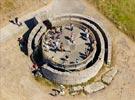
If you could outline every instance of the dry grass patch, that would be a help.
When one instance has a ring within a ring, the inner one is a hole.
[[[9,20],[10,19],[11,19],[17,16],[21,17],[22,16],[30,12],[38,9],[46,5],[45,4],[44,2],[43,4],[43,0],[0,0],[0,28],[7,24]],[[48,1],[52,1],[50,0],[45,0]]]
[[[135,41],[135,0],[86,0],[89,1],[91,3],[93,3],[103,14],[113,22],[115,23],[117,27],[127,34],[129,37]]]

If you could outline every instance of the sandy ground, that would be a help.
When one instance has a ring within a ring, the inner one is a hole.
[[[0,22],[0,27],[4,27],[7,23],[8,25],[9,20],[14,19],[16,17],[21,17],[23,15],[28,14],[26,13],[34,11],[48,4],[50,0],[33,0],[35,1],[31,0],[0,0],[0,15],[1,13]]]
[[[6,41],[2,43],[0,43],[0,100],[135,100],[135,47],[135,43],[132,41],[125,35],[121,32],[109,21],[101,14],[92,5],[88,5],[84,0],[53,0],[50,5],[49,4],[48,10],[52,15],[59,14],[67,12],[71,12],[83,14],[91,16],[101,21],[104,25],[110,34],[112,38],[113,46],[113,53],[112,66],[118,68],[119,72],[115,78],[111,85],[104,90],[98,92],[87,96],[83,95],[75,96],[76,97],[68,96],[63,96],[53,97],[49,95],[51,88],[46,85],[42,85],[36,81],[35,81],[30,72],[29,66],[30,68],[31,64],[31,61],[30,63],[29,58],[24,55],[20,50],[18,45],[17,38],[21,36],[24,33],[22,32],[12,35],[13,36]],[[5,33],[0,33],[3,34]]]

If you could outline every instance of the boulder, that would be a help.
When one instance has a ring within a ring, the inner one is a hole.
[[[84,93],[88,94],[96,92],[105,88],[105,84],[104,84],[101,82],[95,82],[91,84],[84,87]]]
[[[106,73],[102,76],[102,82],[108,85],[111,83],[115,75],[117,74],[118,70],[116,69],[112,69]]]
[[[81,86],[74,86],[76,87],[71,87],[73,88],[69,89],[69,94],[73,96],[80,94],[83,90],[83,87]]]
[[[76,87],[72,87],[72,91],[82,91],[83,89],[83,87],[81,86],[74,86]]]

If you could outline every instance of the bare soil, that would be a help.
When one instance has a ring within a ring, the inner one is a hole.
[[[50,0],[0,0],[0,27],[2,27],[6,25],[6,23],[7,25],[10,19],[14,19],[14,17],[21,17],[21,16],[33,11],[34,11],[48,4]]]

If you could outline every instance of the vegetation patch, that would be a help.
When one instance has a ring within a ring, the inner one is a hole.
[[[113,22],[114,22],[119,29],[126,33],[129,37],[135,41],[135,0],[86,0],[89,1],[91,3],[93,3],[103,14]]]

